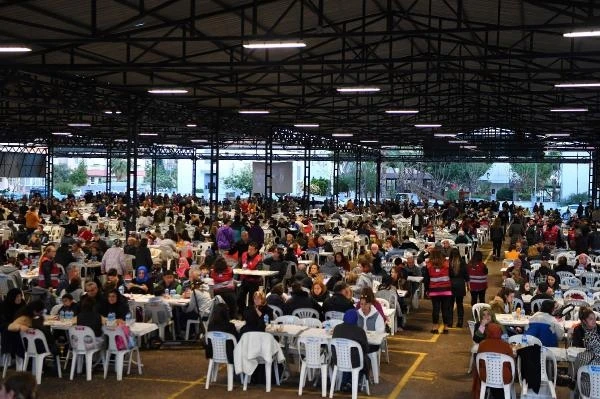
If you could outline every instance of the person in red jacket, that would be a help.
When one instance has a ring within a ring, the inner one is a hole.
[[[38,285],[43,288],[57,288],[59,284],[60,270],[54,261],[54,257],[56,254],[56,248],[52,245],[48,245],[45,249],[43,254],[39,261],[38,271]]]
[[[488,283],[487,282],[488,268],[483,262],[483,257],[481,251],[475,251],[467,269],[469,276],[469,288],[471,295],[471,304],[472,306],[478,303],[485,303],[485,295]]]
[[[227,303],[230,319],[234,319],[236,315],[237,310],[235,290],[235,286],[233,276],[233,271],[224,258],[220,256],[216,259],[213,267],[210,272],[210,277],[214,283],[213,289],[214,295],[219,295]]]
[[[239,312],[243,314],[246,307],[247,296],[252,300],[254,294],[258,289],[262,281],[262,277],[242,274],[240,279],[242,283],[241,283],[238,301]],[[242,269],[247,270],[259,270],[259,266],[262,262],[262,256],[258,253],[259,249],[257,243],[251,242],[248,246],[248,250],[242,254]]]
[[[443,333],[448,334],[448,328],[452,322],[452,294],[449,264],[447,260],[439,249],[433,249],[430,253],[425,270],[423,275],[426,295],[428,295],[432,302],[432,320],[433,326],[430,333],[439,334],[439,314],[441,309],[443,324]]]

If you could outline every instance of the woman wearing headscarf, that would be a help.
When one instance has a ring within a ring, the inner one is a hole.
[[[506,342],[501,339],[503,332],[502,328],[497,323],[488,323],[485,329],[485,339],[479,344],[478,353],[489,352],[503,354],[513,357],[513,352],[511,346]],[[486,369],[482,361],[480,364],[476,364],[473,370],[473,378],[472,395],[473,399],[479,398],[480,394],[480,388],[481,380],[486,380]],[[509,364],[505,363],[503,366],[503,379],[505,383],[509,383],[512,379],[511,369]]]
[[[20,289],[14,288],[9,290],[4,301],[0,305],[0,332],[4,332],[10,323],[14,320],[16,315],[25,305],[23,299],[23,295]]]
[[[128,293],[135,294],[147,294],[153,292],[153,284],[152,279],[147,270],[146,266],[139,266],[136,271],[136,276],[126,287]]]

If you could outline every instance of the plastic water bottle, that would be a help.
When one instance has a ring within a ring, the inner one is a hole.
[[[66,312],[63,310],[62,309],[59,313],[59,318],[62,322],[63,321],[66,319]]]
[[[269,325],[269,318],[268,314],[265,314],[263,317],[264,322],[265,326],[268,325]]]
[[[114,312],[112,312],[108,314],[107,321],[107,325],[110,326],[115,326],[116,316]]]
[[[64,319],[65,321],[69,321],[71,320],[73,316],[73,312],[68,310],[66,311],[64,311]]]
[[[528,339],[526,334],[523,334],[522,337],[522,344],[525,346],[529,345],[528,344]]]
[[[26,265],[24,265],[22,269],[26,274],[29,270],[28,266]]]
[[[132,323],[132,317],[131,313],[127,313],[125,317],[126,325],[130,326]]]
[[[167,296],[169,296],[170,291],[169,291],[168,287],[167,289],[165,289],[164,295]]]
[[[48,313],[47,309],[43,309],[43,317],[46,318]]]
[[[174,297],[177,293],[178,292],[174,289],[173,289],[171,290],[170,291],[170,296]]]
[[[120,294],[123,295],[124,295],[125,291],[125,287],[122,285],[121,284],[118,288]]]

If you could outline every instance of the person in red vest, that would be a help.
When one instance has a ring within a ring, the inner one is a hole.
[[[475,251],[467,269],[469,276],[469,288],[471,295],[471,304],[472,306],[478,303],[485,303],[485,295],[488,283],[488,268],[483,262],[483,257],[481,251]]]
[[[56,254],[56,248],[52,245],[48,245],[45,249],[43,254],[39,261],[38,270],[38,285],[43,288],[57,288],[59,284],[59,280],[60,270],[54,261],[54,257]]]
[[[448,261],[440,250],[436,248],[430,252],[423,275],[424,279],[425,293],[432,301],[432,320],[433,326],[430,333],[439,334],[439,314],[441,309],[443,324],[443,333],[448,334],[448,328],[452,322],[452,295],[449,264]]]
[[[243,275],[239,278],[242,282],[240,288],[238,300],[238,308],[241,314],[244,314],[246,307],[246,297],[248,294],[249,302],[252,303],[254,293],[258,290],[263,278],[259,276]],[[248,245],[248,250],[242,254],[241,261],[243,270],[258,270],[259,265],[262,263],[262,256],[258,253],[259,249],[257,244],[251,241]]]

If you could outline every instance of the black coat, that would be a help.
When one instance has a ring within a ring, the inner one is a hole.
[[[348,299],[341,294],[338,293],[334,294],[323,303],[323,312],[334,311],[345,313],[346,311],[354,308],[353,302]]]
[[[321,314],[322,310],[321,306],[306,292],[302,291],[301,293],[293,293],[292,295],[284,305],[283,312],[287,315],[291,315],[294,310],[302,308],[311,308],[316,310]]]
[[[452,266],[450,266],[450,274],[452,289],[452,294],[458,297],[462,297],[466,296],[466,285],[465,283],[469,281],[469,277],[466,265],[463,259],[461,257],[461,262],[459,270],[459,273],[455,275]]]
[[[369,370],[370,366],[368,355],[369,351],[369,346],[366,331],[357,325],[341,323],[334,328],[332,336],[334,338],[342,338],[351,340],[356,342],[361,346],[363,353],[364,365],[363,369],[366,373]],[[359,364],[359,355],[354,349],[351,353],[351,359],[353,367],[357,367]],[[335,350],[332,345],[332,364],[336,364],[336,357]]]
[[[153,264],[151,253],[150,249],[146,247],[138,247],[135,253],[135,266],[136,270],[138,266],[146,266],[149,270],[152,268]]]

